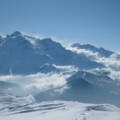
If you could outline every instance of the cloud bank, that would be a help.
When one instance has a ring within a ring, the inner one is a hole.
[[[0,76],[0,81],[8,82],[13,83],[18,85],[27,93],[31,93],[35,94],[40,92],[50,90],[48,89],[53,89],[53,90],[57,89],[57,92],[59,88],[67,89],[65,88],[67,88],[66,83],[66,79],[71,76],[67,74],[68,75],[65,75],[61,73],[57,74],[59,73],[46,73],[48,74],[40,73],[35,73],[37,74],[23,75],[14,75]]]

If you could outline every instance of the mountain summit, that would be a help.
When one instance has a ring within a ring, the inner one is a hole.
[[[18,31],[15,31],[15,32],[10,35],[13,36],[18,36],[22,35],[22,33]]]

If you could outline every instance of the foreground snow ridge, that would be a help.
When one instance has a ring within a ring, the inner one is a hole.
[[[5,107],[4,105],[0,105],[0,120],[120,120],[120,109],[112,105],[102,104],[88,104],[76,102],[60,101],[53,101],[51,102],[31,103],[28,104],[22,103],[18,105],[13,103],[12,105],[7,108],[7,103]]]

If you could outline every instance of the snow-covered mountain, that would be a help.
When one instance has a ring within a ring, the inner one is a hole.
[[[74,73],[72,73],[74,74],[66,79],[66,84],[64,84],[64,85],[54,89],[49,89],[45,91],[40,92],[34,95],[37,101],[41,101],[58,100],[62,100],[77,101],[81,102],[102,104],[106,103],[113,104],[118,106],[120,105],[119,102],[120,96],[119,92],[120,92],[119,82],[113,80],[109,77],[103,74],[103,75],[96,74],[88,72],[83,71],[79,71]]]
[[[107,57],[108,57],[114,53],[115,52],[113,52],[109,50],[107,50],[101,47],[102,48],[98,48],[92,45],[88,44],[83,44],[75,43],[71,45],[71,47],[79,49],[89,50],[95,53],[97,52],[100,56]]]
[[[0,119],[8,120],[12,119],[13,120],[25,120],[29,119],[33,120],[33,116],[37,119],[44,120],[53,120],[59,119],[60,114],[60,120],[92,120],[99,119],[98,116],[100,116],[100,120],[113,120],[112,116],[116,114],[116,118],[114,120],[120,119],[119,117],[120,109],[112,105],[106,105],[108,104],[112,104],[120,106],[119,100],[120,98],[120,71],[119,54],[113,52],[102,48],[98,48],[89,44],[82,45],[78,43],[74,44],[69,48],[65,47],[60,43],[55,41],[50,38],[39,39],[32,36],[26,35],[18,31],[4,37],[0,37]]]
[[[105,75],[94,74],[89,72],[79,71],[71,76],[71,77],[67,79],[67,84],[69,88],[63,94],[64,98],[67,99],[74,100],[72,99],[79,101],[91,103],[106,103],[120,105],[119,102],[120,96],[119,92],[119,87],[117,82],[112,80],[112,79]]]
[[[91,60],[86,56],[82,54],[79,54],[79,55],[71,51],[66,49],[59,43],[54,41],[49,38],[43,39],[42,40],[31,37],[23,34],[17,31],[9,35],[7,35],[1,43],[0,48],[0,70],[0,74],[9,74],[10,69],[12,70],[13,74],[27,74],[40,72],[40,68],[43,64],[47,64],[66,65],[73,65],[78,67],[81,69],[89,69],[98,67],[102,67],[103,65],[94,61]],[[34,45],[33,43],[34,40]]]

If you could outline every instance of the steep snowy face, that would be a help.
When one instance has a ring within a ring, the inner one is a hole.
[[[32,44],[24,37],[24,35],[19,32],[16,32],[12,34],[7,36],[4,41],[0,48],[0,59],[1,57],[0,63],[1,71],[0,69],[0,74],[9,74],[9,69],[12,69],[13,74],[22,74],[37,73],[35,72],[39,71],[39,67],[50,59],[48,56],[44,55],[38,55],[34,49]]]
[[[78,43],[74,43],[76,44],[71,45],[71,47],[79,49],[89,50],[95,53],[97,52],[100,56],[104,57],[108,57],[113,54],[113,52],[108,50],[106,50],[103,48],[98,48],[92,45],[88,44],[84,44],[82,45]]]
[[[58,64],[64,65],[65,64],[70,64],[71,61],[67,58],[70,58],[71,52],[66,50],[61,44],[54,41],[49,38],[45,38],[47,39],[38,40],[36,43],[36,44],[39,54],[42,50],[42,53],[47,55],[48,56],[52,59],[53,63]],[[65,60],[66,58],[67,62]]]

